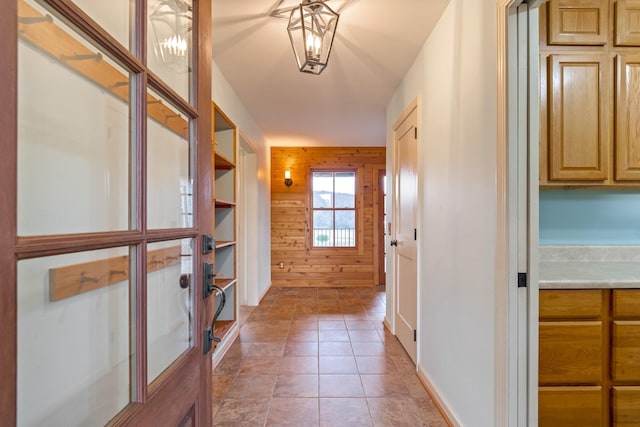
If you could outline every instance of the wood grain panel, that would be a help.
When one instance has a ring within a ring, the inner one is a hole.
[[[607,412],[603,410],[601,386],[576,386],[574,387],[539,387],[539,416],[538,425],[546,427],[599,427],[608,425]]]
[[[114,284],[129,280],[129,259],[126,255],[101,260],[49,269],[49,300],[53,302],[58,301]],[[180,262],[181,252],[180,246],[149,251],[147,255],[147,273],[170,267]]]
[[[616,4],[615,19],[616,35],[615,44],[621,46],[640,46],[640,0],[617,0]]]
[[[273,286],[363,286],[374,285],[375,257],[379,249],[374,238],[375,220],[375,204],[374,191],[377,187],[377,171],[386,165],[386,149],[381,147],[271,147],[271,239],[272,281]],[[357,247],[340,249],[330,248],[314,248],[310,246],[309,226],[311,222],[309,200],[310,172],[312,168],[341,169],[355,169],[357,174]],[[290,170],[293,184],[290,188],[284,185],[284,170]],[[278,268],[281,261],[286,268]]]
[[[608,177],[608,167],[610,142],[609,129],[609,98],[607,56],[603,54],[592,55],[551,55],[549,64],[550,68],[550,85],[548,117],[548,152],[550,164],[550,180],[602,181]]]
[[[616,161],[615,178],[622,181],[627,180],[640,180],[640,54],[621,54],[617,56],[616,107],[615,123],[616,129],[615,149]]]
[[[548,5],[549,37],[549,44],[584,45],[605,45],[608,37],[608,15],[609,5],[608,0],[550,0]]]
[[[612,329],[612,347],[611,376],[614,381],[640,383],[640,320],[636,321],[614,321]]]
[[[603,325],[602,321],[566,322],[545,322],[541,321],[539,329],[539,381],[540,385],[603,384],[603,360],[604,356]]]
[[[602,318],[604,303],[604,295],[602,290],[541,290],[539,293],[539,315],[541,320],[560,319],[598,319]]]
[[[640,318],[640,290],[636,289],[617,289],[613,291],[612,300],[613,316],[616,318],[627,318],[631,317]]]
[[[613,427],[635,427],[640,426],[640,386],[630,386],[626,387],[620,386],[616,386],[612,388],[612,405]]]

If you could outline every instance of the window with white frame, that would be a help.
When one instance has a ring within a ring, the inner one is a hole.
[[[317,248],[329,247],[338,248],[344,247],[351,248],[356,247],[356,172],[352,170],[314,170],[312,174],[312,236],[312,247]]]

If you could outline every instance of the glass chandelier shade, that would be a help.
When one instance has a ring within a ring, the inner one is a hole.
[[[178,0],[162,0],[149,16],[149,20],[151,24],[152,30],[154,52],[157,58],[164,64],[178,71],[187,71],[189,67],[189,60],[191,43],[192,25],[192,7],[190,1]]]
[[[292,10],[287,28],[298,66],[299,71],[318,75],[326,68],[331,50],[337,26],[339,15],[322,1],[318,0],[304,0],[300,5]]]

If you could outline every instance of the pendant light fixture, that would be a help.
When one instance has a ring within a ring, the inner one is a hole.
[[[335,12],[321,0],[304,0],[300,5],[292,9],[287,29],[298,66],[299,71],[318,75],[326,68],[331,50],[339,15]]]
[[[148,17],[151,24],[153,36],[153,43],[154,51],[158,59],[164,64],[178,71],[187,71],[189,66],[189,61],[192,25],[192,8],[191,1],[179,0],[162,0]]]

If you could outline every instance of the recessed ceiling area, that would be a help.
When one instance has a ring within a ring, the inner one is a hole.
[[[335,38],[327,69],[318,76],[299,72],[287,32],[287,19],[270,16],[274,10],[282,10],[297,5],[296,0],[213,0],[213,60],[263,133],[268,143],[273,146],[384,146],[386,141],[385,107],[393,93],[411,65],[447,4],[448,0],[331,0],[326,3],[340,14]]]

